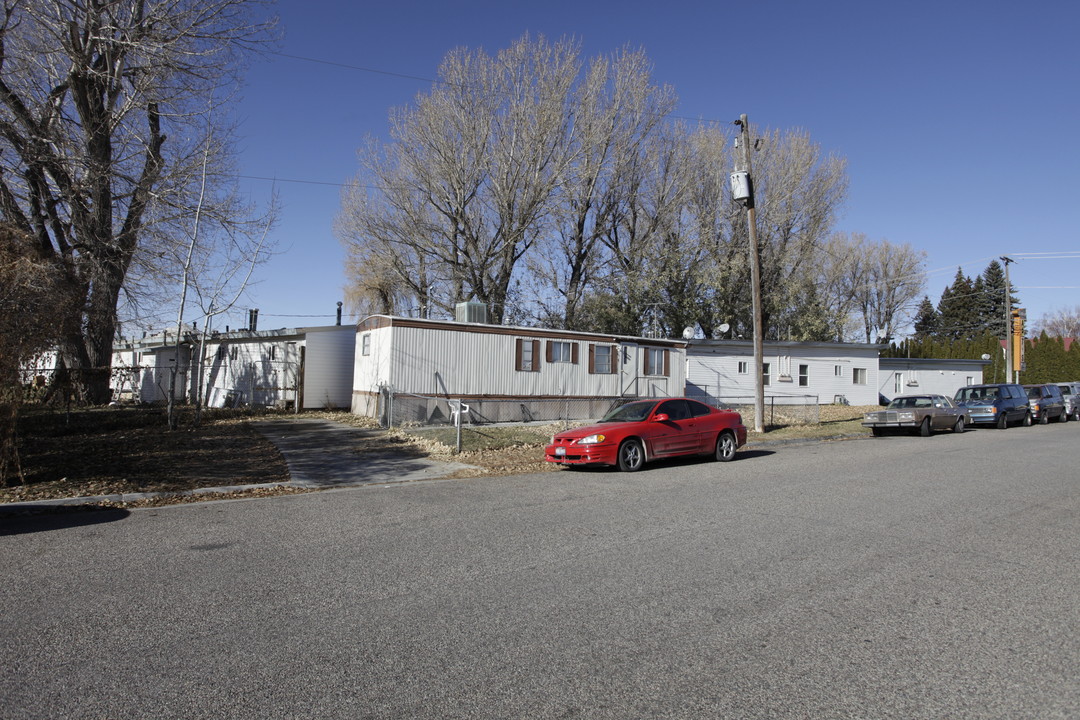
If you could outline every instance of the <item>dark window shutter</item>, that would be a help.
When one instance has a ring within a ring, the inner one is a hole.
[[[540,364],[539,357],[541,341],[537,340],[533,340],[533,365],[531,370],[535,372],[540,372]]]
[[[549,364],[553,362],[553,341],[550,340],[546,342],[546,360]]]
[[[579,343],[572,343],[572,364],[579,364]]]
[[[609,373],[615,374],[621,360],[621,354],[618,346],[612,344],[610,354],[611,359]]]
[[[663,352],[663,376],[670,376],[670,351],[666,348]]]
[[[652,354],[649,348],[645,348],[644,353],[644,375],[648,376],[652,374],[651,361]]]
[[[522,358],[523,354],[522,347],[523,340],[519,338],[515,342],[515,370],[522,371]]]
[[[588,374],[595,374],[596,371],[595,366],[595,345],[591,344],[589,345],[588,360]]]

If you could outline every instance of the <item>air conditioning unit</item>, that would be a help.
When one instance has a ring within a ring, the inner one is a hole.
[[[457,322],[480,323],[484,324],[488,323],[488,309],[485,303],[471,301],[457,303],[455,310],[455,318]]]

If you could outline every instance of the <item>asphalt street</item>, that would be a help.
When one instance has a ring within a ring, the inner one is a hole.
[[[285,497],[0,520],[0,717],[13,718],[1077,718],[1080,706],[1080,422],[1028,428],[783,446],[747,452],[729,464],[695,460],[652,465],[638,474],[566,470],[538,475],[375,485]]]

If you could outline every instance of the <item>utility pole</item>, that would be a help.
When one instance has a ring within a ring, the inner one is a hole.
[[[756,229],[756,214],[752,178],[751,141],[747,114],[741,114],[739,119],[733,123],[741,127],[740,135],[736,140],[736,147],[742,150],[741,164],[736,158],[736,171],[731,178],[733,197],[744,204],[747,210],[749,245],[749,255],[751,267],[755,392],[754,405],[755,411],[754,428],[756,432],[764,432],[764,403],[763,366],[763,314],[762,310],[760,252]]]
[[[1005,326],[1005,382],[1013,382],[1013,362],[1012,343],[1013,325],[1011,307],[1011,286],[1009,278],[1009,265],[1014,261],[1005,255],[1000,257],[1005,266],[1005,315],[1004,320]]]

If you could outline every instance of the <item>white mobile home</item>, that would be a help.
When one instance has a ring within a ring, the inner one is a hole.
[[[967,385],[980,384],[983,380],[983,372],[991,360],[904,358],[880,358],[879,363],[879,394],[890,400],[898,395],[929,393],[953,397],[958,389]]]
[[[685,388],[685,341],[678,341],[473,323],[428,320],[374,315],[357,324],[352,412],[377,418],[384,415],[388,397],[394,397],[396,422],[408,419],[425,422],[446,411],[448,401],[472,401],[474,419],[479,414],[475,408],[483,403],[486,420],[541,419],[534,405],[526,409],[517,399],[562,401],[560,416],[564,416],[571,400],[577,407],[569,411],[578,417],[596,417],[596,409],[617,398],[680,396]],[[416,401],[404,406],[401,398],[416,395]],[[589,401],[606,400],[591,407]]]
[[[778,403],[874,405],[878,403],[878,354],[883,345],[815,342],[764,342],[763,375],[766,396]],[[752,369],[754,357],[752,340],[692,340],[687,349],[687,395],[712,403],[754,397],[755,381]]]
[[[351,397],[355,330],[350,326],[327,326],[257,331],[213,332],[207,337],[199,360],[202,337],[194,331],[185,334],[177,357],[174,334],[158,335],[114,346],[114,392],[147,403],[165,401],[168,396],[173,368],[177,366],[176,399],[193,400],[201,390],[203,402],[212,407],[248,405],[310,409],[350,407]]]

